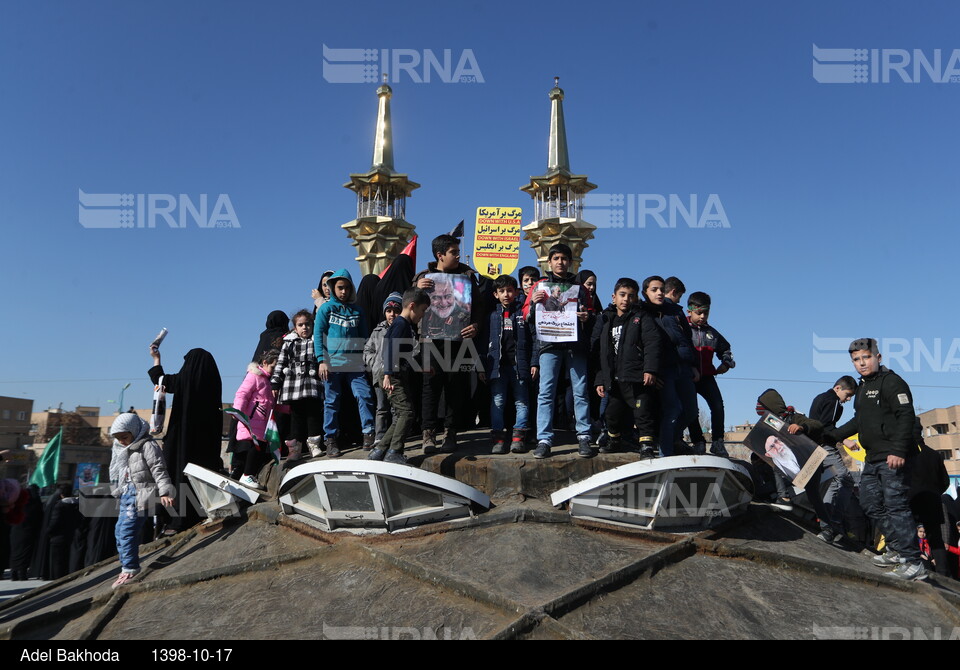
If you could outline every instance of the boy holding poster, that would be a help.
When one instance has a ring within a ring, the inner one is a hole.
[[[528,422],[528,390],[531,384],[529,373],[532,366],[537,364],[531,358],[531,337],[516,300],[518,285],[516,279],[509,275],[500,275],[494,281],[494,293],[499,305],[489,318],[489,337],[486,359],[487,378],[489,382],[491,395],[492,454],[506,454],[510,450],[517,454],[525,451],[524,440]],[[512,390],[516,413],[511,442],[508,448],[504,431],[504,408]]]
[[[540,376],[537,421],[537,447],[533,455],[538,459],[549,458],[553,441],[553,409],[558,379],[564,367],[569,368],[573,391],[579,456],[589,458],[595,454],[591,448],[587,372],[591,327],[589,313],[581,308],[586,298],[574,275],[568,272],[572,257],[572,250],[566,244],[555,244],[548,252],[549,274],[531,289],[524,307],[524,316],[535,332],[539,367],[531,367],[531,376]],[[544,310],[547,305],[554,306],[553,310]]]
[[[472,340],[479,331],[480,310],[474,308],[478,285],[475,270],[460,262],[460,241],[451,235],[440,235],[431,242],[435,260],[414,278],[414,286],[427,292],[431,299],[431,305],[423,319],[420,333],[423,340],[424,367],[422,405],[423,421],[423,446],[425,455],[437,452],[436,432],[441,426],[441,419],[438,415],[441,393],[445,398],[445,416],[442,420],[446,432],[442,448],[442,453],[454,453],[457,445],[456,419],[461,413],[462,399],[468,395],[463,391],[470,388],[470,376],[468,371],[461,371],[461,366],[468,367],[479,359]]]

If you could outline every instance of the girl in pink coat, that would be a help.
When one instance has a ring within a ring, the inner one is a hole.
[[[246,461],[240,483],[258,489],[262,488],[255,476],[271,456],[264,439],[267,423],[275,402],[271,388],[270,381],[279,356],[279,350],[271,349],[262,354],[258,365],[250,364],[246,375],[234,398],[233,407],[244,413],[248,418],[259,445],[254,444],[250,431],[240,422],[237,427],[237,451],[246,451]]]

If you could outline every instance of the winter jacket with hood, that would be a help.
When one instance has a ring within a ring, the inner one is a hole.
[[[866,451],[866,460],[871,463],[883,462],[890,455],[906,458],[916,453],[913,435],[915,416],[912,394],[908,385],[900,376],[881,365],[877,374],[867,377],[861,377],[854,400],[855,416],[849,421],[832,432],[830,437],[839,441],[859,432],[859,442]]]
[[[511,322],[514,341],[514,360],[508,362],[513,365],[521,383],[526,384],[531,383],[530,372],[530,367],[539,367],[539,362],[535,356],[533,339],[516,301],[508,313],[501,303],[490,316],[486,330],[486,343],[485,366],[488,379],[492,380],[500,378],[500,369],[502,358],[502,343],[503,329],[505,318]]]
[[[599,340],[600,368],[595,381],[595,386],[603,386],[607,389],[613,389],[615,380],[625,383],[642,383],[644,373],[660,375],[661,351],[671,345],[644,306],[636,305],[622,315],[618,315],[615,309],[604,322]],[[613,335],[619,327],[619,341],[615,347]]]
[[[802,427],[802,433],[814,441],[819,443],[823,437],[823,425],[819,422],[795,411],[792,406],[787,406],[779,392],[771,388],[763,392],[758,399],[758,404],[784,421],[788,424],[796,424]]]
[[[356,303],[356,290],[350,274],[346,269],[341,269],[328,278],[327,283],[331,293],[330,299],[318,308],[314,326],[314,352],[318,363],[326,363],[335,369],[341,367],[343,372],[363,372],[363,346],[369,334],[368,329],[361,310]],[[335,284],[341,280],[345,280],[350,284],[348,294],[342,303],[335,295]]]
[[[265,370],[252,362],[248,367],[246,376],[237,391],[233,403],[233,407],[244,413],[249,419],[257,440],[263,440],[269,415],[274,406],[274,400],[270,383],[270,379]],[[250,432],[242,422],[237,424],[237,441],[251,440]]]
[[[656,321],[666,334],[673,346],[666,349],[663,353],[663,365],[685,365],[699,369],[700,360],[692,342],[692,329],[681,307],[669,299],[665,299],[661,305],[655,305],[649,301],[645,303],[650,310]]]
[[[314,348],[314,341],[312,337],[300,338],[295,331],[284,337],[280,355],[271,378],[271,387],[279,392],[278,401],[282,405],[303,399],[320,397],[320,385]]]
[[[809,413],[810,417],[822,423],[824,431],[827,432],[835,430],[837,421],[842,417],[843,409],[842,404],[833,387],[816,396],[812,402]]]
[[[158,444],[150,436],[148,423],[135,414],[125,413],[117,416],[110,429],[111,436],[123,432],[130,432],[134,437],[133,442],[126,447],[114,438],[112,449],[112,456],[109,468],[111,487],[114,496],[122,494],[128,484],[133,483],[136,489],[137,510],[153,512],[147,508],[157,502],[159,497],[175,497],[176,491],[166,468],[163,454]]]

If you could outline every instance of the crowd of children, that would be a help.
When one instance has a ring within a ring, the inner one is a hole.
[[[287,459],[293,463],[303,456],[336,458],[347,445],[340,424],[360,422],[361,438],[357,441],[370,458],[405,463],[404,443],[420,436],[424,455],[458,450],[458,430],[489,424],[492,454],[533,452],[535,459],[550,458],[555,439],[555,421],[562,426],[572,415],[581,458],[631,449],[645,457],[706,452],[706,441],[698,421],[697,392],[707,400],[712,416],[711,453],[727,455],[723,445],[723,400],[714,377],[735,366],[728,342],[709,324],[710,296],[702,291],[692,294],[686,311],[679,305],[686,288],[678,278],[647,277],[641,285],[631,277],[618,279],[606,310],[597,294],[597,275],[589,270],[569,273],[574,254],[568,246],[558,243],[549,250],[545,277],[534,267],[521,267],[517,278],[504,274],[491,281],[460,261],[460,239],[444,234],[432,240],[433,261],[408,281],[407,290],[390,292],[377,315],[365,314],[349,271],[325,272],[314,294],[314,311],[302,310],[293,315],[293,330],[281,338],[276,337],[276,313],[271,313],[258,355],[235,398],[234,406],[250,419],[250,426],[239,430],[233,449],[234,472],[246,486],[259,486],[256,473],[269,456],[258,446],[271,413],[289,412],[289,426],[281,421]],[[561,342],[538,336],[538,305],[551,310],[560,293],[556,286],[578,287],[577,299],[556,307],[576,312],[576,334]],[[340,408],[347,387],[351,397],[349,417]],[[689,428],[690,444],[682,439]]]

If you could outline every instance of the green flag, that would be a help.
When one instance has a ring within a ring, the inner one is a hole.
[[[277,463],[280,462],[281,449],[280,440],[278,429],[273,416],[273,412],[271,409],[264,437],[267,442],[272,453]]]
[[[36,468],[30,478],[29,483],[34,484],[42,488],[56,484],[58,475],[60,455],[62,441],[63,427],[61,426],[57,435],[48,442],[40,458]]]

